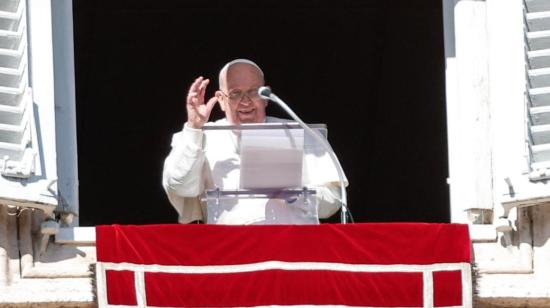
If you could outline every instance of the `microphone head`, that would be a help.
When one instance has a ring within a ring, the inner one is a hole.
[[[258,89],[258,93],[262,98],[267,99],[269,100],[272,93],[270,88],[265,86],[263,86]]]

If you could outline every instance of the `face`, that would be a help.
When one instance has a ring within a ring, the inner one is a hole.
[[[260,98],[257,94],[257,89],[264,85],[263,77],[256,67],[245,63],[238,63],[229,67],[225,76],[225,83],[220,91],[216,93],[222,109],[225,113],[228,122],[232,125],[239,125],[245,123],[260,123],[265,121],[265,109],[267,105],[266,101]]]

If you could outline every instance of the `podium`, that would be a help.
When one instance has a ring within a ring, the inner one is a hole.
[[[205,200],[207,203],[207,224],[216,224],[223,219],[223,215],[234,208],[237,203],[246,211],[263,211],[257,216],[264,217],[260,224],[281,224],[281,221],[286,224],[319,224],[318,207],[315,190],[304,187],[301,189],[262,189],[240,190],[221,190],[219,189],[207,190]]]
[[[353,224],[230,226],[197,224],[186,225],[96,226],[97,267],[97,295],[99,307],[248,307],[283,306],[409,307],[472,307],[471,246],[467,225],[456,224],[400,223],[359,223]]]
[[[208,125],[203,128],[206,134],[215,135],[216,139],[232,140],[239,155],[240,161],[237,165],[239,174],[239,187],[216,187],[205,190],[201,200],[206,203],[208,224],[318,224],[319,220],[315,184],[310,181],[312,170],[317,166],[310,166],[312,161],[320,165],[317,161],[327,154],[322,145],[307,134],[296,122],[279,123],[244,124],[236,126],[226,125]],[[313,124],[308,126],[325,139],[327,134],[326,124]],[[320,169],[328,170],[334,168],[330,162],[325,160]],[[216,173],[215,178],[226,177],[228,175]],[[221,166],[221,170],[230,169]]]

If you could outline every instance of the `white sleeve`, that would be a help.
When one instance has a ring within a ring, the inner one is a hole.
[[[180,216],[180,222],[187,222],[192,220],[201,219],[200,210],[198,202],[188,202],[197,198],[204,188],[205,174],[205,155],[202,147],[203,143],[203,133],[201,129],[196,129],[190,128],[185,125],[182,131],[173,135],[172,142],[172,148],[164,163],[163,176],[162,183],[170,201]]]
[[[326,183],[325,185],[316,187],[316,197],[318,204],[318,214],[319,218],[328,218],[335,214],[339,210],[341,206],[341,197],[340,186],[336,183]]]
[[[303,177],[303,182],[306,186],[311,187],[316,189],[316,198],[318,202],[318,212],[319,218],[328,218],[337,212],[341,206],[341,192],[338,173],[328,153],[321,149],[321,153],[306,153],[304,163],[305,163]],[[344,185],[348,187],[348,180],[344,174]]]

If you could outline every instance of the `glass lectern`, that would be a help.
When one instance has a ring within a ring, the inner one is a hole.
[[[233,215],[244,214],[253,218],[249,221],[244,222],[251,224],[319,224],[318,207],[315,187],[308,187],[311,183],[307,176],[313,172],[308,169],[308,156],[323,156],[324,149],[295,122],[275,123],[247,124],[236,126],[219,125],[205,126],[204,129],[233,135],[237,143],[240,160],[239,165],[240,179],[238,187],[217,187],[204,191],[203,198],[207,207],[207,224],[219,224],[230,223]],[[308,125],[326,138],[326,125],[321,124]]]

